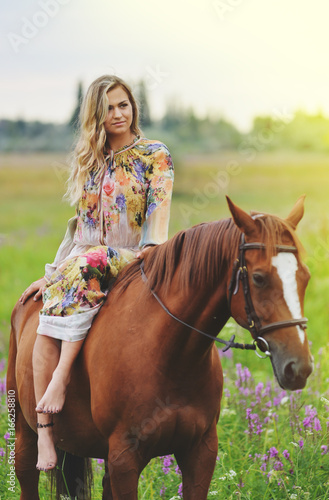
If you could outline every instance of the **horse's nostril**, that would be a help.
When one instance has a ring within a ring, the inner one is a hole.
[[[284,374],[286,379],[291,380],[295,379],[296,374],[295,367],[295,362],[291,362],[287,364],[284,369]]]

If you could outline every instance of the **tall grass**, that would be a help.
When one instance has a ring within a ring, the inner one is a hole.
[[[229,216],[224,194],[229,194],[232,200],[247,211],[253,209],[287,216],[295,201],[301,194],[306,193],[305,215],[299,226],[299,234],[306,251],[305,259],[312,274],[305,301],[305,315],[309,317],[308,335],[312,345],[316,369],[305,390],[290,394],[282,391],[275,382],[270,363],[266,360],[258,360],[252,353],[236,352],[222,359],[225,377],[225,395],[218,427],[219,451],[217,464],[208,498],[236,499],[329,499],[329,455],[328,451],[329,401],[328,383],[329,377],[329,279],[329,225],[328,204],[329,166],[326,157],[310,156],[259,155],[251,162],[244,161],[241,155],[235,153],[217,157],[180,159],[176,165],[175,193],[173,199],[170,235],[183,228],[201,222]],[[65,230],[66,222],[75,210],[61,201],[64,190],[64,173],[59,167],[65,160],[59,156],[3,157],[0,174],[0,351],[4,359],[7,353],[11,310],[22,291],[32,281],[43,275],[45,263],[52,261]],[[182,478],[171,457],[154,459],[143,472],[139,487],[140,498],[146,499],[171,498],[177,496]],[[3,380],[0,387],[2,393],[0,420],[0,498],[19,498],[19,487],[9,496],[6,481],[8,466],[6,458],[6,440],[7,420]],[[101,464],[95,460],[95,499],[101,498]],[[43,477],[41,487],[41,498],[48,499],[47,482]],[[230,321],[221,335],[229,337],[236,328]],[[249,333],[238,329],[237,334],[242,341],[248,341]]]

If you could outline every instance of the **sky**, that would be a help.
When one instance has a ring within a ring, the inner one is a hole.
[[[82,81],[85,90],[94,79],[104,74],[116,74],[134,86],[141,78],[146,81],[153,118],[161,118],[168,102],[175,101],[184,107],[193,107],[198,116],[220,116],[232,122],[243,131],[250,128],[254,116],[267,114],[287,118],[298,110],[329,115],[329,75],[328,62],[329,32],[328,28],[329,0],[151,0],[11,0],[0,4],[0,58],[1,62],[0,93],[0,117],[4,118],[64,122],[71,116],[74,106],[78,80]]]

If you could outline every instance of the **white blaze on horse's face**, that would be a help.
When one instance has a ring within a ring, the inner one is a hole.
[[[281,252],[272,258],[272,265],[277,268],[277,272],[282,282],[284,298],[294,320],[302,317],[301,308],[297,286],[296,273],[298,268],[297,257],[292,253]],[[300,340],[304,345],[305,337],[305,332],[299,325],[297,328]]]

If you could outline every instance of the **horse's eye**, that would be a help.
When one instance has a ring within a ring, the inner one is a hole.
[[[258,273],[254,273],[252,276],[253,281],[256,286],[260,288],[264,287],[266,283],[265,276],[262,274]]]

